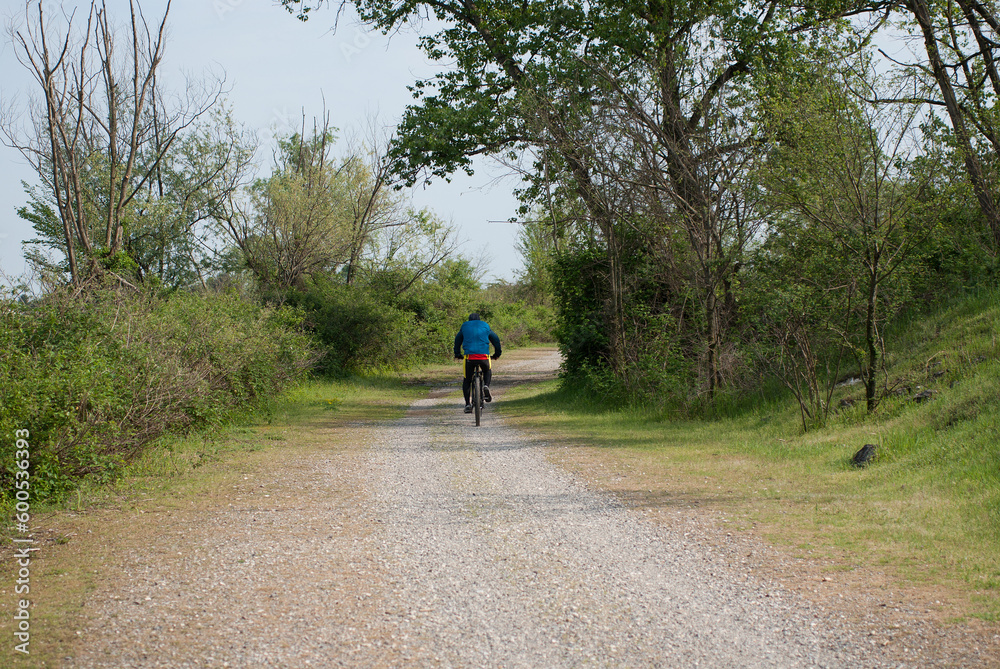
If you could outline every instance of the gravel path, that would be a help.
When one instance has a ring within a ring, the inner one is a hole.
[[[391,580],[398,638],[410,638],[442,667],[805,667],[874,666],[874,658],[854,655],[840,643],[831,622],[793,598],[754,584],[727,567],[731,558],[681,532],[651,525],[605,496],[591,491],[546,461],[538,448],[490,412],[478,430],[451,398],[420,400],[406,419],[377,431],[370,470],[381,529],[377,538]]]
[[[855,642],[863,632],[792,593],[752,577],[745,566],[746,545],[707,540],[687,511],[677,511],[676,523],[652,522],[547,461],[539,444],[506,424],[491,406],[477,429],[450,387],[414,404],[404,419],[373,428],[309,433],[317,443],[344,443],[345,434],[365,442],[295,455],[290,450],[260,473],[235,476],[223,502],[207,507],[181,505],[134,519],[137,539],[116,549],[120,572],[87,602],[89,626],[81,630],[75,658],[65,664],[78,667],[624,667],[892,667],[883,651]],[[501,378],[509,384],[551,375],[558,362],[554,352],[541,361],[508,362]],[[493,387],[502,402],[504,385]]]

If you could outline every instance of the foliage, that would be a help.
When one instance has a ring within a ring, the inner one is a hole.
[[[523,346],[531,343],[551,341],[551,311],[543,305],[530,305],[518,297],[517,291],[503,285],[481,288],[468,261],[460,258],[439,265],[428,278],[412,282],[402,291],[398,290],[399,273],[367,274],[366,280],[348,286],[340,276],[313,277],[303,289],[289,291],[281,296],[285,303],[303,311],[305,324],[315,337],[322,354],[316,370],[322,374],[340,376],[380,369],[399,371],[423,362],[448,360],[451,356],[454,335],[470,313],[477,310],[499,335],[504,346]]]
[[[27,159],[38,175],[45,192],[40,199],[60,221],[59,229],[37,228],[45,245],[51,246],[61,234],[59,250],[65,256],[69,282],[80,286],[88,277],[110,275],[127,285],[134,277],[121,275],[116,269],[157,271],[143,263],[151,252],[159,263],[178,260],[190,270],[186,256],[192,255],[190,210],[185,211],[188,197],[174,197],[179,189],[170,166],[179,138],[221,98],[222,82],[206,86],[189,85],[183,95],[172,95],[161,86],[157,71],[162,63],[169,5],[158,23],[150,25],[132,1],[130,5],[132,22],[118,26],[106,9],[93,0],[81,21],[74,13],[51,19],[41,1],[25,3],[23,16],[9,27],[17,59],[32,75],[39,89],[24,131],[15,114],[0,120],[0,134]],[[204,182],[180,186],[201,189]],[[121,41],[130,46],[120,50]]]
[[[688,407],[694,398],[692,389],[696,387],[696,373],[688,345],[665,297],[666,290],[650,272],[650,260],[637,250],[632,258],[635,265],[629,268],[630,281],[624,306],[625,367],[614,370],[609,338],[607,284],[599,279],[608,267],[606,255],[598,249],[571,247],[556,255],[552,269],[557,318],[556,337],[565,358],[564,373],[573,384],[587,388],[605,401],[614,404],[638,403],[650,406]]]
[[[683,356],[689,395],[714,394],[740,367],[729,327],[738,319],[735,291],[748,247],[762,224],[750,175],[766,144],[757,133],[761,83],[810,60],[820,45],[836,45],[838,19],[855,10],[841,3],[723,3],[686,5],[655,3],[494,2],[472,6],[459,2],[387,2],[377,0],[354,3],[363,21],[389,32],[424,10],[437,19],[419,40],[428,57],[453,64],[433,77],[414,83],[415,103],[408,108],[391,149],[397,175],[408,183],[470,169],[472,157],[483,153],[503,156],[518,166],[528,185],[521,193],[527,209],[546,210],[543,225],[552,231],[527,230],[523,242],[530,281],[544,290],[548,281],[541,242],[551,237],[555,254],[561,238],[571,238],[604,257],[600,263],[578,263],[577,270],[597,273],[554,279],[557,300],[570,297],[574,281],[600,298],[600,308],[588,308],[578,324],[564,323],[573,366],[576,348],[590,347],[588,329],[601,333],[601,363],[630,393],[647,387],[641,369],[666,373],[654,360]],[[284,0],[283,4],[304,19],[315,2]],[[564,316],[576,307],[560,304]]]
[[[505,417],[551,443],[573,443],[560,461],[586,475],[621,491],[623,471],[632,480],[630,490],[649,491],[649,499],[662,506],[697,501],[702,509],[715,510],[736,528],[748,528],[804,558],[852,569],[874,556],[897,577],[922,587],[946,585],[966,596],[967,611],[996,621],[1000,613],[1000,416],[995,398],[1000,391],[1000,339],[1000,292],[994,286],[957,299],[888,330],[891,377],[904,380],[911,392],[886,399],[877,414],[868,416],[862,407],[836,409],[841,400],[863,400],[859,386],[841,386],[833,396],[835,408],[824,426],[802,432],[797,401],[771,383],[761,383],[743,400],[710,418],[687,417],[646,406],[614,407],[601,398],[578,392],[578,385],[519,387],[508,394],[502,407]],[[851,466],[850,458],[865,443],[876,443],[880,460],[862,471]],[[913,400],[920,389],[930,391],[931,399]]]
[[[840,380],[842,370],[849,364],[853,367],[848,335],[855,327],[857,290],[840,250],[822,230],[806,229],[799,219],[777,220],[767,240],[755,254],[752,268],[744,278],[741,300],[744,320],[743,344],[762,376],[777,378],[798,400],[803,430],[822,426],[833,409],[831,401],[835,386]]]
[[[134,296],[111,290],[91,290],[84,298],[56,292],[29,304],[7,300],[0,304],[0,340],[6,353],[0,360],[0,433],[6,435],[0,447],[0,484],[6,496],[11,490],[13,456],[11,434],[19,428],[31,431],[33,492],[41,498],[60,495],[81,476],[112,477],[152,441],[163,434],[210,428],[267,405],[279,390],[303,377],[313,356],[308,339],[297,331],[302,316],[290,308],[262,309],[231,294],[175,293],[168,300],[152,291]]]
[[[850,91],[864,83],[875,88],[880,81],[873,74],[858,82],[861,67],[840,77],[819,74],[801,90],[795,90],[775,107],[781,140],[773,149],[762,180],[777,216],[792,216],[792,223],[781,226],[782,233],[798,237],[816,254],[829,245],[836,249],[831,259],[840,272],[824,282],[828,289],[846,295],[840,300],[847,305],[841,334],[854,356],[866,391],[866,410],[873,412],[886,388],[879,381],[885,369],[884,325],[908,298],[908,275],[916,261],[915,251],[931,231],[926,218],[916,215],[917,196],[922,187],[919,174],[911,173],[915,108],[898,105],[886,111],[855,97]],[[822,285],[820,275],[796,273],[786,278],[785,284]],[[850,328],[852,308],[857,313]]]
[[[302,290],[290,291],[286,298],[289,304],[305,313],[305,324],[314,335],[323,352],[317,366],[317,371],[326,374],[342,374],[372,368],[402,369],[413,363],[411,342],[414,331],[413,315],[377,299],[370,291],[315,277]]]

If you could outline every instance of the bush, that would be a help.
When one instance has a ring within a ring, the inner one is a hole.
[[[412,363],[415,358],[413,340],[420,338],[420,328],[415,326],[413,314],[379,300],[373,292],[363,288],[337,284],[327,281],[313,281],[305,290],[289,292],[286,302],[303,310],[306,325],[314,335],[322,352],[316,371],[329,375],[348,374],[372,368],[402,369]]]
[[[75,298],[65,293],[53,294],[31,305],[5,301],[0,304],[0,342],[6,354],[0,362],[0,447],[2,491],[9,496],[14,473],[13,432],[22,428],[30,431],[33,492],[37,498],[54,497],[72,487],[81,475],[111,478],[149,443],[166,432],[184,432],[216,425],[267,405],[279,390],[303,376],[314,356],[307,337],[295,330],[302,317],[291,309],[264,310],[233,295],[175,293],[167,299],[151,293],[137,296],[104,289]]]
[[[382,282],[347,286],[331,278],[316,277],[304,289],[290,291],[283,298],[286,303],[302,310],[307,325],[323,352],[318,368],[321,373],[335,375],[357,373],[372,369],[401,370],[420,363],[447,360],[451,355],[455,333],[472,311],[478,311],[500,337],[503,345],[513,347],[552,341],[553,318],[551,309],[543,304],[528,304],[523,301],[510,301],[511,292],[492,287],[485,290],[463,283],[418,282],[401,294],[386,289]]]
[[[501,338],[503,346],[520,347],[540,343],[554,343],[555,316],[554,310],[545,303],[532,303],[519,295],[517,290],[508,290],[511,286],[500,284],[482,291],[472,310],[477,311],[481,316]],[[454,329],[469,315],[460,311],[455,314],[456,323]]]

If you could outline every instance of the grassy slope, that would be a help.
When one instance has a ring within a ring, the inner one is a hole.
[[[716,421],[677,421],[635,410],[612,411],[593,405],[582,405],[552,385],[520,388],[500,407],[508,415],[558,446],[555,456],[638,505],[661,508],[698,506],[717,510],[737,526],[755,525],[767,538],[801,556],[828,560],[843,570],[873,564],[908,582],[958,592],[960,614],[1000,620],[1000,367],[997,334],[1000,330],[1000,296],[994,294],[971,300],[900,329],[890,350],[890,381],[910,392],[885,400],[876,417],[866,417],[861,403],[834,416],[826,428],[802,434],[796,407],[786,402],[753,402]],[[863,471],[850,467],[849,458],[866,442],[879,445],[879,462]],[[937,391],[931,400],[917,404],[911,397],[924,388]],[[835,400],[862,396],[858,386],[839,390]]]

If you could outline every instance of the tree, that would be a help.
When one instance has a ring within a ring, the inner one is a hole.
[[[752,252],[749,270],[743,278],[744,346],[754,357],[761,370],[781,382],[793,394],[799,405],[803,431],[824,425],[832,408],[831,400],[845,362],[854,351],[852,336],[857,321],[856,302],[858,287],[854,267],[827,228],[810,224],[794,208],[774,208],[766,240]],[[776,169],[775,164],[763,169]],[[780,189],[780,182],[771,186]]]
[[[1000,90],[1000,76],[996,63],[1000,46],[1000,17],[993,3],[976,0],[950,0],[946,2],[931,2],[927,0],[907,0],[899,6],[908,13],[922,38],[926,62],[898,63],[922,85],[914,88],[914,94],[875,98],[880,101],[908,104],[920,103],[944,110],[950,122],[955,144],[962,157],[966,174],[993,239],[993,254],[1000,252],[1000,204],[997,200],[997,178],[994,166],[1000,157],[1000,120],[996,106]]]
[[[321,127],[315,120],[311,134],[306,136],[304,118],[302,131],[279,139],[273,172],[269,177],[258,180],[246,190],[248,197],[241,201],[235,192],[219,203],[216,218],[225,232],[240,250],[247,267],[265,287],[281,290],[302,286],[305,278],[313,273],[334,271],[348,253],[350,242],[346,187],[340,171],[332,162],[330,150],[334,137],[327,119]]]
[[[857,99],[849,93],[865,83],[855,80],[846,85],[833,79],[817,77],[805,95],[788,99],[795,112],[781,117],[780,123],[783,142],[771,155],[770,196],[778,207],[797,216],[795,233],[813,245],[835,244],[848,275],[836,279],[832,286],[840,285],[848,297],[842,304],[858,306],[863,332],[843,332],[857,354],[869,413],[876,410],[879,400],[878,376],[885,368],[885,343],[881,328],[899,301],[888,299],[900,269],[912,259],[910,254],[930,233],[926,220],[911,216],[922,184],[910,178],[909,158],[919,148],[912,133],[917,108],[899,106],[889,109]],[[878,81],[870,74],[868,81]]]
[[[26,2],[23,26],[11,32],[20,62],[31,72],[42,91],[42,102],[32,110],[33,130],[27,134],[20,131],[10,111],[1,126],[7,142],[22,152],[42,179],[61,224],[71,282],[79,286],[88,276],[108,272],[127,284],[127,280],[112,269],[132,264],[125,250],[130,211],[162,174],[163,163],[181,133],[212,107],[222,93],[220,84],[202,88],[191,85],[183,95],[168,100],[157,79],[164,52],[169,2],[161,20],[151,30],[136,0],[129,0],[130,18],[127,31],[117,32],[104,2],[91,1],[83,29],[78,29],[75,14],[65,17],[61,30],[45,12],[41,0]],[[117,49],[123,39],[128,48]]]
[[[472,156],[532,150],[542,158],[534,167],[534,193],[551,192],[540,184],[558,181],[580,204],[587,218],[582,224],[606,254],[606,262],[586,265],[602,272],[608,362],[616,374],[625,375],[629,362],[628,296],[635,280],[625,268],[638,249],[658,248],[658,268],[673,292],[674,320],[697,332],[704,388],[711,396],[722,381],[720,358],[735,303],[731,289],[740,267],[743,247],[753,234],[754,219],[738,184],[757,154],[751,119],[753,76],[782,68],[812,32],[838,17],[869,10],[870,4],[844,2],[814,3],[805,7],[775,2],[687,4],[666,1],[613,3],[420,1],[392,2],[376,0],[354,3],[362,19],[387,32],[418,16],[433,16],[438,31],[421,35],[421,45],[430,58],[455,64],[432,79],[416,82],[412,89],[419,102],[407,109],[391,152],[399,160],[397,174],[408,182],[470,169]],[[306,11],[317,3],[283,0],[284,5]],[[693,299],[699,315],[685,313]]]
[[[128,280],[155,281],[164,286],[174,288],[206,283],[206,274],[228,270],[210,219],[217,213],[214,203],[245,184],[256,148],[256,138],[237,126],[228,111],[220,106],[178,139],[161,161],[154,178],[138,191],[122,212],[123,243],[114,267],[106,261],[105,266]],[[19,216],[32,224],[37,236],[25,243],[25,255],[33,268],[58,281],[61,277],[70,276],[66,239],[51,190],[25,187],[30,202],[19,210]],[[83,183],[89,192],[99,191],[108,179],[106,163],[95,157]]]
[[[381,273],[393,273],[394,291],[403,291],[455,250],[454,231],[426,210],[414,211],[405,195],[393,190],[388,182],[389,164],[377,141],[368,144],[351,141],[341,159],[332,155],[335,137],[328,118],[314,121],[312,132],[306,133],[304,117],[301,131],[278,139],[272,174],[240,187],[235,173],[221,181],[224,191],[209,187],[204,213],[239,250],[244,264],[264,287],[282,292],[292,288],[302,289],[310,276],[339,274],[348,286]]]
[[[350,211],[350,237],[349,256],[346,263],[345,278],[348,285],[354,284],[362,259],[377,237],[390,229],[406,227],[410,222],[407,204],[402,194],[391,187],[391,175],[393,164],[387,153],[389,140],[380,132],[376,116],[369,119],[366,136],[363,141],[356,138],[349,142],[347,153],[341,164],[349,193],[348,204]]]
[[[367,250],[367,256],[359,268],[359,274],[367,285],[388,294],[392,299],[400,296],[454,255],[459,245],[453,227],[426,209],[418,210],[409,209],[401,225],[381,227],[371,238]]]

